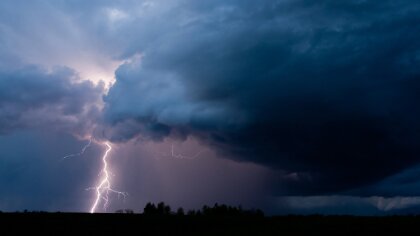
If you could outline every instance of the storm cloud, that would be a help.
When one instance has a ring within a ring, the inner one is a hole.
[[[414,1],[397,2],[393,1],[258,1],[181,1],[169,4],[163,0],[149,5],[144,13],[119,30],[125,30],[126,44],[123,55],[129,58],[116,72],[116,81],[105,98],[105,120],[109,127],[104,136],[115,141],[123,141],[139,137],[160,140],[166,137],[183,137],[191,135],[218,151],[221,156],[240,161],[254,162],[287,173],[279,178],[283,194],[316,194],[335,193],[375,183],[420,161],[418,143],[419,137],[420,41],[420,5]],[[159,17],[147,17],[156,16],[153,11],[159,11]]]
[[[104,150],[101,141],[110,141],[113,146],[110,161],[115,189],[129,192],[131,197],[125,203],[114,201],[110,209],[128,208],[139,209],[148,201],[165,201],[174,206],[193,208],[216,202],[263,208],[269,213],[325,213],[376,214],[406,211],[419,205],[420,125],[420,2],[413,0],[402,1],[324,0],[153,0],[94,0],[90,1],[40,0],[27,1],[5,0],[0,2],[0,146],[3,151],[0,160],[1,208],[6,210],[33,209],[84,211],[89,208],[92,193],[83,189],[95,185],[100,168],[100,157]],[[96,140],[85,154],[63,162],[64,155],[80,151],[91,136]],[[180,160],[173,152],[177,154],[198,157]]]
[[[55,130],[80,131],[73,134],[82,135],[91,129],[92,123],[98,115],[100,108],[96,105],[100,100],[103,89],[103,84],[96,86],[92,83],[88,81],[80,81],[77,74],[71,69],[63,67],[57,67],[49,71],[38,66],[28,65],[20,68],[4,69],[0,70],[0,133],[4,134],[9,133],[17,129],[48,127]]]

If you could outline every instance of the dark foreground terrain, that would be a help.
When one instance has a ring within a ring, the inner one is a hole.
[[[14,235],[18,234],[33,235],[85,235],[420,235],[420,216],[414,216],[364,217],[340,216],[292,216],[270,217],[216,217],[194,216],[147,216],[139,214],[87,214],[65,213],[0,213],[0,235]]]

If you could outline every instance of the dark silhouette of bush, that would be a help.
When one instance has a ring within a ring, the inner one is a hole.
[[[120,209],[114,212],[118,214],[124,214],[122,213],[129,214],[134,214],[134,211],[131,209]]]
[[[226,204],[218,205],[217,203],[212,207],[207,206],[207,205],[203,206],[202,211],[203,216],[210,217],[245,217],[243,216],[252,217],[263,217],[264,213],[260,210],[243,210],[241,206],[235,207],[224,205]]]
[[[123,211],[127,214],[134,214],[134,211],[131,209],[126,209]]]

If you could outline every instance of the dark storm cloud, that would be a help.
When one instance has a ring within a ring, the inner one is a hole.
[[[164,7],[159,8],[160,17],[140,17],[133,20],[122,30],[126,39],[125,56],[139,55],[121,66],[116,73],[117,80],[106,97],[105,119],[112,126],[103,134],[114,140],[127,140],[139,135],[157,140],[170,135],[194,135],[227,157],[240,161],[249,161],[262,164],[288,173],[278,179],[289,193],[304,194],[316,194],[342,191],[374,183],[407,167],[419,162],[420,100],[420,4],[414,1],[258,1],[180,1],[168,10]],[[164,5],[165,1],[157,1],[156,5]]]
[[[89,130],[92,121],[98,114],[98,109],[96,103],[100,100],[103,89],[103,85],[94,86],[93,83],[86,81],[80,81],[77,74],[73,70],[63,67],[57,67],[49,71],[37,66],[30,65],[17,68],[7,69],[3,67],[0,71],[0,133],[2,134],[10,132],[16,129],[29,128],[49,127],[49,129],[60,129],[81,135]]]
[[[389,197],[395,196],[395,192],[399,194],[397,195],[413,197],[420,196],[419,165],[408,168],[400,172],[385,178],[379,182],[362,188],[357,189],[353,189],[346,192],[348,194],[360,196],[370,196],[375,195]]]

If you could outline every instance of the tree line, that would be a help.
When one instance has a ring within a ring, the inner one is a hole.
[[[218,203],[214,204],[212,207],[205,205],[199,210],[190,210],[186,211],[181,207],[174,212],[171,207],[163,202],[156,204],[150,202],[145,205],[143,211],[143,215],[146,216],[192,216],[215,217],[264,217],[264,212],[258,209],[245,210],[240,206],[236,207],[230,206],[223,204],[219,205]],[[117,210],[116,213],[125,213],[132,214],[135,212],[131,209]]]

